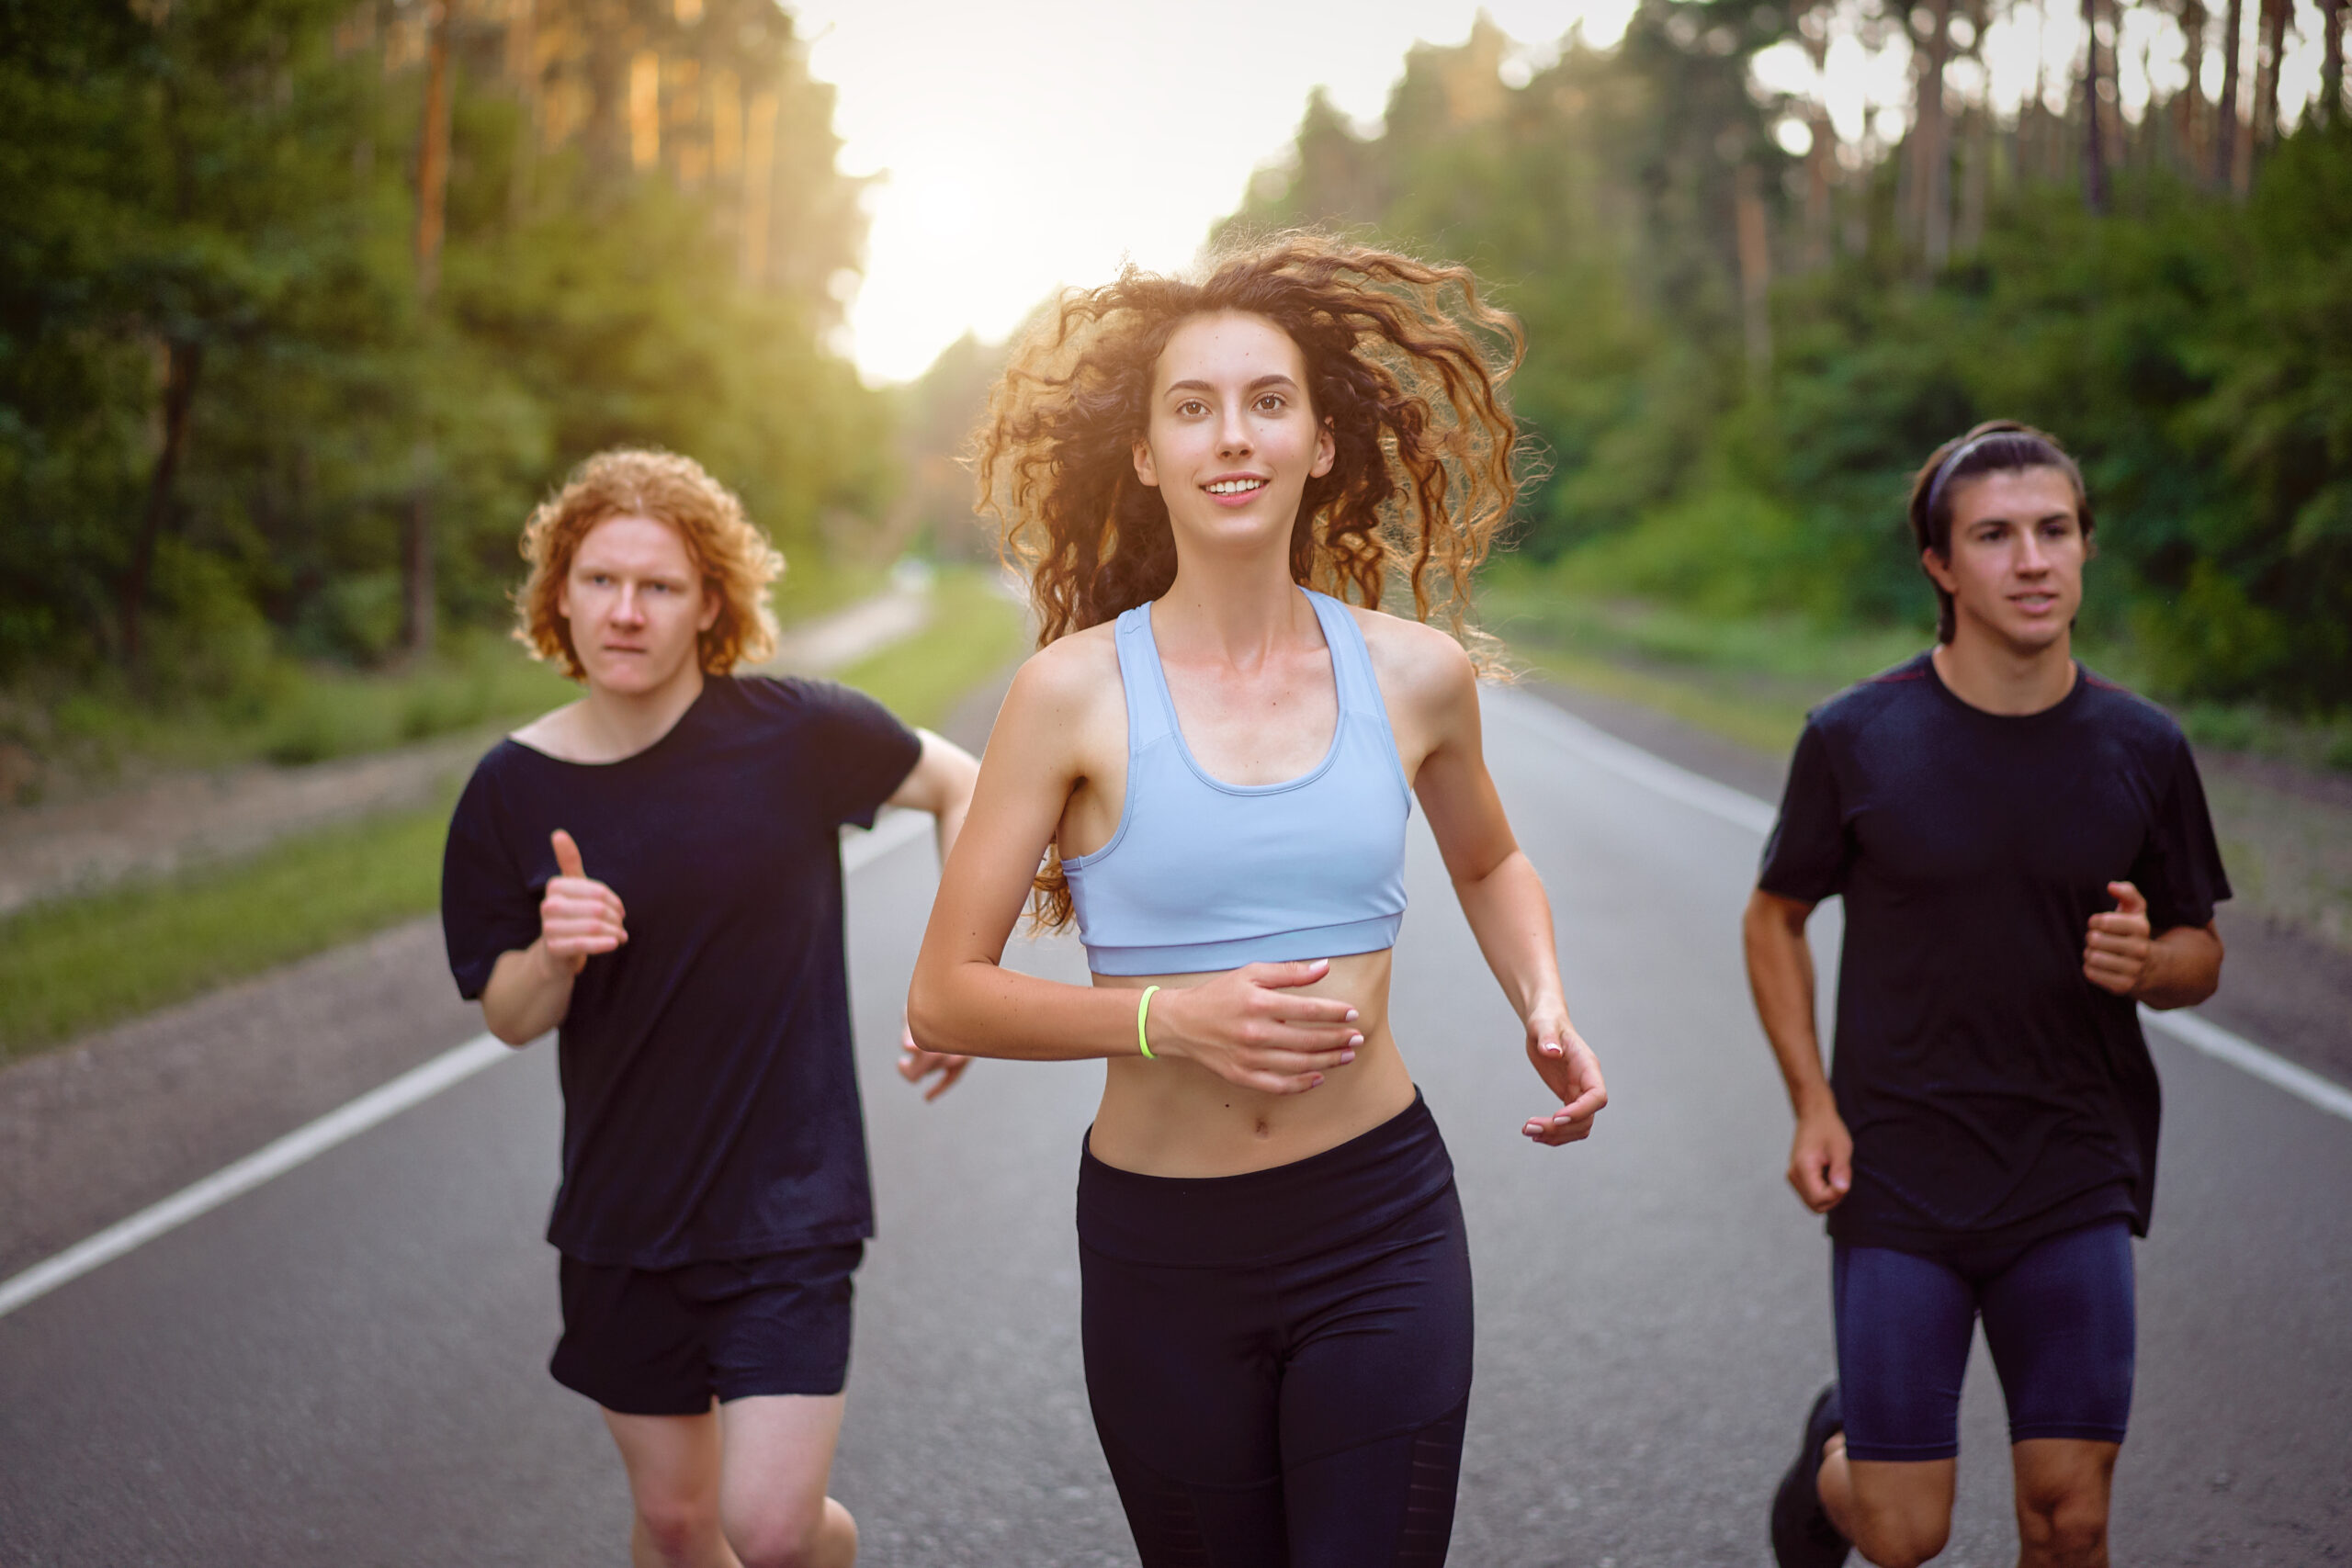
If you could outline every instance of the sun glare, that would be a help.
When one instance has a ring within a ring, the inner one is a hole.
[[[1183,8],[1100,5],[1098,0],[1020,0],[979,6],[929,0],[811,0],[792,6],[811,46],[812,73],[837,85],[842,168],[876,177],[866,197],[872,224],[865,278],[849,312],[844,345],[869,383],[910,379],[964,333],[1000,339],[1057,287],[1107,280],[1125,258],[1148,267],[1181,266],[1196,254],[1214,221],[1238,205],[1252,172],[1283,152],[1311,90],[1320,85],[1345,113],[1373,123],[1416,39],[1450,44],[1469,36],[1478,0],[1374,0],[1339,12],[1321,5],[1210,0]],[[1488,0],[1484,8],[1511,38],[1548,47],[1580,21],[1594,42],[1613,41],[1632,10],[1628,0]]]

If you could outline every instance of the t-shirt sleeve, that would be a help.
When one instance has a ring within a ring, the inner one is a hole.
[[[2187,739],[2174,735],[2157,793],[2158,803],[2146,841],[2133,863],[2130,878],[2147,900],[2152,930],[2158,933],[2183,926],[2202,926],[2212,919],[2216,904],[2232,897],[2199,776]]]
[[[812,738],[821,771],[823,805],[833,820],[871,828],[876,810],[899,787],[920,758],[922,739],[878,702],[860,691],[830,682],[817,682],[809,690],[816,709]]]
[[[1827,739],[1818,721],[1809,722],[1799,739],[1792,757],[1777,821],[1764,852],[1758,885],[1765,892],[1811,905],[1843,890],[1852,850]]]
[[[516,861],[503,831],[497,792],[485,768],[478,768],[460,797],[452,818],[445,852],[441,895],[445,941],[450,967],[462,998],[479,999],[500,956],[529,946],[539,935],[539,893]]]

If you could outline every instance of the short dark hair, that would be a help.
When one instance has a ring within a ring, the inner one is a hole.
[[[2079,467],[2054,436],[2014,420],[1994,420],[1981,423],[1962,435],[1941,444],[1914,477],[1907,511],[1908,520],[1918,549],[1949,561],[1953,493],[1959,480],[1995,471],[2016,471],[2041,468],[2056,469],[2068,478],[2081,530],[2087,541],[2096,524]],[[1955,632],[1953,598],[1929,577],[1939,605],[1938,641],[1949,644]]]

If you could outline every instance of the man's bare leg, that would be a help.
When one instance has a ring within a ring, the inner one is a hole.
[[[827,1495],[830,1472],[845,1406],[845,1395],[828,1396],[773,1395],[735,1399],[720,1407],[725,1443],[718,1508],[728,1540],[745,1568],[851,1568],[858,1551],[856,1524],[843,1505]]]
[[[716,1412],[692,1416],[631,1416],[605,1410],[604,1415],[628,1472],[634,1511],[630,1556],[635,1568],[741,1568],[720,1529],[721,1427]]]
[[[2113,1471],[2120,1445],[2089,1440],[2042,1438],[2019,1441],[2012,1449],[2016,1484],[2016,1507],[2020,1540],[2019,1568],[2107,1568],[2109,1558],[2107,1540]]]
[[[730,1402],[699,1417],[605,1415],[628,1471],[634,1506],[632,1561],[637,1568],[850,1568],[856,1555],[857,1529],[846,1508],[825,1494],[845,1402],[837,1396],[756,1396]]]
[[[1956,1460],[1896,1462],[1849,1461],[1843,1433],[1839,1431],[1826,1441],[1815,1487],[1831,1523],[1876,1568],[1917,1568],[1941,1551],[1948,1540],[1956,1488]]]

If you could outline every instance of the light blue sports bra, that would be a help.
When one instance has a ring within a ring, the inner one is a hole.
[[[1062,862],[1091,970],[1121,976],[1217,972],[1250,963],[1333,957],[1391,948],[1407,903],[1402,873],[1410,794],[1363,635],[1349,609],[1327,595],[1303,589],[1317,615],[1331,656],[1340,711],[1330,748],[1318,764],[1297,778],[1265,785],[1235,785],[1214,779],[1197,763],[1182,738],[1153,636],[1148,604],[1125,611],[1115,623],[1115,641],[1127,711],[1128,770],[1121,820],[1102,849]]]

